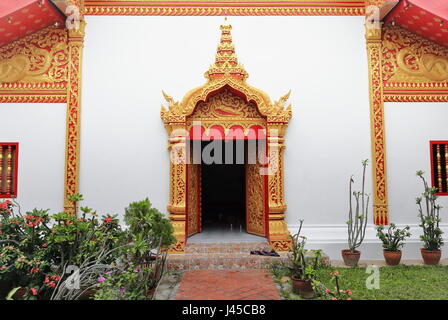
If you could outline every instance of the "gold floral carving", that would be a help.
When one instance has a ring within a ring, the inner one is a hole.
[[[139,0],[138,2],[126,0],[111,0],[107,1],[85,0],[85,15],[146,15],[169,16],[248,16],[279,15],[283,16],[294,15],[365,15],[364,0],[311,0],[303,1],[301,0],[269,2],[256,0],[250,0],[243,3],[237,0],[215,1],[174,1],[169,2],[148,0]]]
[[[260,90],[254,88],[249,85],[243,80],[224,75],[224,76],[211,80],[210,80],[204,85],[191,91],[185,96],[181,102],[175,102],[172,97],[165,94],[165,98],[169,105],[168,110],[162,106],[161,112],[161,116],[165,123],[176,122],[186,122],[186,117],[191,115],[199,102],[207,101],[207,98],[214,92],[226,87],[229,87],[243,94],[246,101],[253,102],[257,107],[259,113],[263,116],[268,117],[268,122],[270,117],[274,119],[280,119],[283,121],[288,122],[292,115],[290,107],[283,109],[285,107],[280,103],[272,104],[267,94]]]
[[[69,57],[67,44],[68,38],[66,30],[57,28],[52,26],[13,42],[0,48],[0,102],[65,102],[68,73],[68,61]]]
[[[402,82],[406,83],[419,82],[439,82],[441,81],[448,82],[448,48],[442,46],[397,26],[388,26],[384,28],[382,47],[382,58],[384,62],[383,73],[383,80],[389,82]]]
[[[428,101],[432,102],[437,101],[448,101],[448,48],[442,46],[400,27],[388,25],[384,29],[382,39],[382,76],[384,84],[384,91],[385,101],[394,101],[398,102],[403,101]]]
[[[224,130],[225,134],[228,134],[230,128],[236,124],[242,127],[246,134],[251,127],[256,126],[264,126],[267,120],[258,112],[256,104],[252,102],[247,102],[241,97],[234,94],[227,89],[225,89],[215,95],[211,96],[209,100],[199,102],[193,113],[188,117],[187,124],[190,128],[196,121],[200,121],[201,125],[206,131],[206,134],[211,127],[221,126]]]
[[[193,122],[199,121],[206,129],[216,125],[228,130],[234,125],[241,126],[246,130],[255,125],[262,127],[264,131],[279,134],[283,137],[285,129],[292,115],[291,105],[285,105],[290,93],[288,93],[272,104],[268,95],[262,91],[251,86],[246,81],[249,75],[238,62],[230,32],[233,27],[224,24],[221,28],[221,38],[214,63],[205,74],[206,80],[205,84],[188,92],[180,102],[176,101],[170,96],[163,92],[168,108],[161,106],[161,116],[170,137],[169,142],[169,150],[177,150],[170,155],[175,158],[185,158],[185,149],[186,137]],[[281,151],[269,165],[275,166],[274,170],[268,170],[274,176],[268,178],[270,185],[265,199],[265,176],[260,176],[260,166],[253,167],[248,169],[251,174],[251,185],[248,190],[250,197],[249,222],[248,230],[254,233],[267,236],[270,241],[278,241],[278,248],[289,248],[290,239],[283,213],[286,209],[283,192],[283,146]],[[186,177],[187,165],[181,162],[170,163],[170,202],[167,207],[170,214],[170,218],[179,228],[176,236],[178,240],[174,252],[181,252],[186,240],[186,230],[181,230],[180,222],[186,227],[186,217],[188,213],[185,203],[186,199],[186,193],[198,191],[186,186]],[[280,142],[268,136],[271,142],[269,152],[274,155],[275,151],[274,145]],[[270,199],[275,199],[275,203],[269,203]],[[258,175],[252,175],[256,170]],[[270,221],[266,227],[266,220]]]
[[[369,32],[369,28],[366,28],[366,34],[369,74],[370,117],[371,125],[372,166],[373,175],[374,203],[374,223],[378,225],[381,224],[388,224],[388,205],[387,186],[386,163],[385,135],[384,116],[383,90],[382,69],[382,59],[381,32]]]
[[[224,89],[223,91],[213,96],[206,102],[203,101],[198,104],[194,112],[189,119],[193,120],[198,118],[202,120],[206,119],[227,118],[234,118],[238,119],[243,118],[260,118],[260,114],[258,113],[256,105],[253,103],[244,101],[244,99],[233,94],[228,89]]]
[[[275,123],[268,123],[268,133],[267,142],[269,158],[268,169],[269,169],[268,182],[268,196],[269,218],[269,239],[272,246],[279,251],[284,251],[289,249],[291,245],[291,241],[284,214],[287,208],[284,197],[284,152],[285,148],[284,141],[284,136],[286,128],[286,124],[281,122]],[[284,104],[288,96],[285,96],[277,103]]]
[[[73,29],[69,30],[69,60],[68,69],[69,75],[67,91],[66,141],[64,187],[64,204],[65,210],[70,211],[72,207],[67,199],[67,197],[78,192],[79,172],[80,127],[81,99],[82,56],[84,44],[84,33],[86,24],[83,20],[80,24],[79,29]]]
[[[246,164],[246,199],[247,221],[247,232],[262,236],[265,236],[265,217],[264,176],[260,174],[260,164]]]
[[[198,218],[199,212],[200,198],[199,191],[200,165],[196,164],[188,164],[188,184],[189,193],[188,191],[187,214],[187,223],[188,237],[199,232]]]

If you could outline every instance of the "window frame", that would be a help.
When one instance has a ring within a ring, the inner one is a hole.
[[[435,175],[434,160],[434,155],[433,146],[439,144],[444,144],[447,146],[444,148],[448,148],[448,140],[430,140],[430,152],[431,172],[431,186],[435,188]],[[448,188],[447,186],[447,191],[436,192],[436,195],[441,196],[448,196]],[[448,149],[445,149],[446,154]],[[448,161],[448,159],[445,160]],[[447,174],[448,176],[448,171]]]
[[[15,157],[12,165],[14,169],[13,174],[13,192],[7,193],[1,193],[1,187],[0,190],[0,199],[10,199],[17,198],[18,194],[18,170],[19,148],[19,143],[17,142],[0,142],[0,147],[7,146],[15,146]],[[1,163],[0,163],[1,166],[3,164]]]

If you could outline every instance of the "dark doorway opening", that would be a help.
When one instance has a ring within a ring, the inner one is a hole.
[[[201,199],[202,231],[228,231],[245,232],[246,216],[245,191],[245,167],[244,163],[245,141],[232,141],[221,142],[220,155],[211,153],[214,159],[213,163],[202,160],[201,171],[201,186],[202,194]],[[208,145],[213,142],[204,142],[202,144],[202,150]],[[229,153],[233,149],[232,154]]]

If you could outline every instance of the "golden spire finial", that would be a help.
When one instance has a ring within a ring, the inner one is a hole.
[[[227,75],[229,75],[237,79],[243,80],[247,79],[248,75],[244,68],[238,62],[231,34],[232,26],[229,24],[224,24],[220,26],[221,31],[221,35],[220,42],[218,46],[214,64],[210,66],[209,70],[206,73],[206,77],[210,79],[210,80]],[[225,21],[227,21],[227,17],[225,17]]]

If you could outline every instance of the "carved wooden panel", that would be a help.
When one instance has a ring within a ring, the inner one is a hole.
[[[247,232],[262,236],[265,236],[265,199],[264,176],[260,174],[260,164],[246,164],[246,216],[247,222],[246,228]]]
[[[196,233],[200,232],[199,222],[200,210],[200,195],[201,197],[200,188],[200,176],[201,164],[187,164],[188,171],[187,202],[187,236],[190,236]]]

